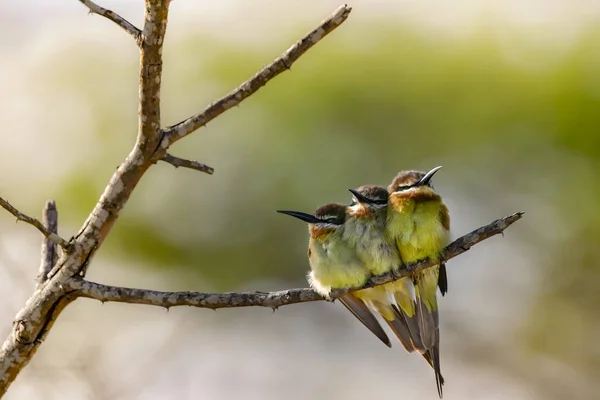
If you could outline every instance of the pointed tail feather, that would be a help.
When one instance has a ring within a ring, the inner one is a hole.
[[[433,291],[429,290],[426,283],[427,277],[422,276],[417,279],[416,308],[415,312],[423,345],[427,349],[432,349],[436,343],[436,332],[438,328],[438,317],[436,293],[437,283],[435,285]]]
[[[412,343],[414,348],[421,353],[425,352],[427,350],[423,344],[421,337],[420,331],[416,314],[411,317],[400,307],[396,307],[395,304],[393,307],[399,318],[402,318],[409,331]]]
[[[411,334],[404,320],[403,320],[401,316],[391,320],[384,319],[407,351],[411,354],[415,349],[412,340]]]
[[[417,299],[416,315],[417,323],[418,323],[421,340],[424,348],[429,349],[433,348],[435,345],[435,319],[433,313],[437,314],[437,311],[432,312],[427,309],[425,302],[421,299]]]
[[[391,292],[395,301],[394,310],[398,318],[402,318],[410,333],[412,342],[415,349],[422,353],[426,350],[421,339],[420,331],[415,312],[415,289],[412,280],[409,278],[403,278],[391,285]]]
[[[443,392],[442,387],[444,385],[444,381],[443,377],[441,373],[440,356],[439,349],[439,330],[437,336],[436,334],[437,341],[436,345],[431,351],[433,366],[435,374],[436,382],[438,393],[440,400],[443,396]]]
[[[438,394],[441,399],[443,395],[442,388],[444,384],[444,379],[441,373],[439,354],[439,330],[436,330],[436,344],[431,349],[425,350],[420,350],[415,346],[414,341],[418,341],[422,343],[418,330],[416,338],[413,338],[412,334],[410,334],[411,343],[413,344],[413,349],[417,350],[434,370]],[[409,353],[412,352],[405,343],[395,328],[390,321],[387,321],[402,343]],[[398,318],[403,318],[407,315],[401,311],[396,309],[402,315]],[[404,326],[406,330],[409,326],[404,322]],[[412,319],[416,322],[416,318]],[[400,321],[397,319],[393,321]]]
[[[442,388],[444,380],[441,374],[439,347],[440,340],[439,329],[439,317],[437,301],[437,289],[439,285],[442,292],[447,291],[447,282],[445,270],[441,265],[439,269],[434,267],[419,274],[416,278],[416,295],[417,301],[415,313],[417,318],[423,344],[427,348],[426,357],[434,369],[438,394],[441,399],[443,395]]]
[[[387,335],[375,317],[363,301],[359,299],[351,293],[350,293],[339,298],[339,300],[357,319],[385,344],[389,347],[391,347],[391,343]]]
[[[428,350],[426,353],[422,354],[423,357],[434,370],[435,377],[436,381],[436,385],[438,393],[440,400],[443,396],[443,385],[446,383],[441,373],[440,365],[439,360],[439,352],[436,350]]]

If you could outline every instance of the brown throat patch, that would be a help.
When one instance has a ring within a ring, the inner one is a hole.
[[[364,206],[360,206],[358,207],[349,207],[348,210],[348,215],[359,218],[362,218],[372,216],[373,212],[369,208],[369,207]]]
[[[309,229],[310,234],[312,238],[319,240],[319,239],[323,239],[334,231],[337,228],[333,227],[311,225]]]
[[[441,201],[441,196],[434,192],[431,188],[427,187],[422,187],[416,190],[409,190],[405,192],[394,193],[390,196],[389,201],[392,206],[396,209],[400,209],[406,206],[408,202],[420,203],[432,201]]]

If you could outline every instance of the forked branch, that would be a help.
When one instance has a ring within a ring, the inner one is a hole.
[[[189,306],[214,309],[223,308],[261,306],[275,309],[284,305],[324,300],[324,298],[313,290],[308,288],[294,289],[272,292],[207,293],[195,292],[165,292],[150,290],[111,286],[78,279],[71,282],[71,288],[76,296],[92,298],[104,302],[117,302],[158,306],[168,308],[176,306]],[[500,234],[509,226],[521,218],[523,213],[519,212],[492,222],[459,238],[444,249],[441,255],[441,260],[447,261],[463,253],[478,243],[495,235]],[[427,259],[415,262],[398,271],[371,277],[366,285],[360,288],[334,290],[331,297],[334,299],[349,292],[388,283],[410,274],[436,265],[439,261]]]

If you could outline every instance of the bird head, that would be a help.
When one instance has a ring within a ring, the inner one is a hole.
[[[352,193],[353,197],[352,203],[349,207],[351,214],[358,216],[364,216],[369,215],[373,212],[385,209],[387,205],[389,195],[386,188],[374,185],[364,185],[354,189],[347,189]]]
[[[399,172],[388,187],[388,192],[390,196],[399,197],[413,198],[413,199],[435,195],[437,196],[433,187],[432,180],[433,175],[442,168],[442,166],[438,166],[427,172],[418,171],[412,170]]]
[[[328,234],[337,230],[344,224],[346,216],[346,210],[347,206],[340,204],[331,203],[323,206],[319,208],[312,214],[303,213],[303,212],[283,210],[277,210],[277,212],[295,217],[309,224],[309,231],[312,237],[320,237],[324,234]]]

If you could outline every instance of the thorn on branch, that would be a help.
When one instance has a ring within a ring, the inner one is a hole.
[[[176,168],[182,167],[192,169],[212,175],[214,172],[214,168],[198,162],[196,161],[188,160],[180,158],[173,156],[166,152],[161,160],[170,164]]]

